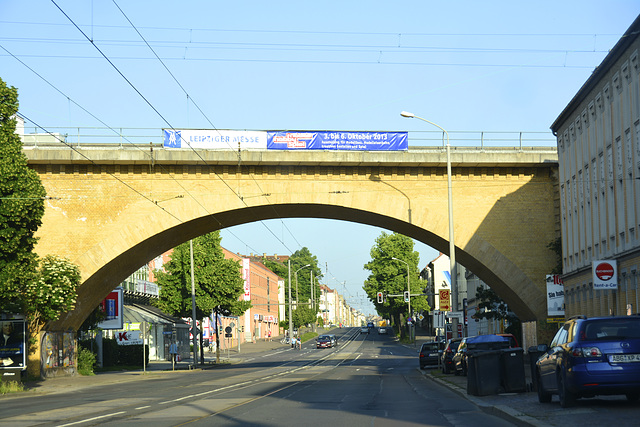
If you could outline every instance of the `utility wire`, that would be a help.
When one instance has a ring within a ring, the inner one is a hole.
[[[120,137],[121,137],[131,145],[140,151],[152,161],[153,159],[150,153],[136,145],[125,136],[120,133],[107,124],[67,95],[28,65],[22,61],[5,48],[4,46],[0,45],[1,48],[46,83],[70,102],[92,117]],[[194,196],[171,174],[167,173],[168,176],[172,179],[198,204],[221,226],[222,224],[215,216],[210,214],[204,205]],[[241,242],[248,246],[245,242],[232,232],[229,230],[230,234],[235,237]],[[44,130],[45,129],[29,119],[28,120],[33,123],[39,128]],[[48,131],[46,131],[56,139],[61,140],[54,134]],[[160,164],[159,167],[168,172],[164,166]],[[65,141],[61,141],[61,142],[66,145],[73,147]],[[27,118],[24,114],[20,113],[23,117]]]
[[[217,127],[212,122],[209,118],[195,101],[193,97],[191,97],[184,87],[157,54],[133,23],[119,6],[115,0],[112,1],[116,7],[125,18],[140,37],[169,74],[191,102],[195,105],[198,110],[211,126],[214,130],[218,131]],[[293,234],[288,228],[275,208],[270,202],[267,195],[265,197],[269,205],[270,205],[276,215],[295,240],[299,247],[302,247]],[[278,238],[272,230],[263,221],[259,221],[289,252],[293,253],[282,240]],[[250,174],[254,182],[259,188],[261,193],[264,194],[253,174]],[[236,194],[248,208],[248,205],[243,198]],[[227,145],[233,150],[234,148],[227,141]],[[187,142],[192,151],[196,152],[191,145]],[[223,178],[216,174],[223,182],[225,182]],[[239,155],[239,161],[241,161],[240,154]]]
[[[114,174],[106,171],[106,173],[128,188],[132,191],[146,200],[152,203],[157,207],[165,212],[178,221],[178,222],[183,223],[181,219],[163,207],[159,205],[153,200],[148,197],[124,181]],[[101,167],[96,162],[88,157],[83,153],[72,146],[58,136],[39,125],[34,121],[30,119],[23,114],[21,114],[24,118],[28,120],[40,129],[41,129],[50,135],[88,161],[95,166]]]

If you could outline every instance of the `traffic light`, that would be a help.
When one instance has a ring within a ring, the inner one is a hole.
[[[380,305],[381,304],[384,302],[383,292],[377,292],[377,301]]]
[[[409,302],[409,291],[404,291],[404,300],[405,302]]]

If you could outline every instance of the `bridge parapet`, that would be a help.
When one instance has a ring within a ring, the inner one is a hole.
[[[167,164],[216,165],[295,165],[344,166],[385,166],[440,167],[446,165],[446,149],[442,147],[412,147],[407,151],[292,151],[270,150],[245,150],[241,151],[221,150],[166,149],[162,146],[144,145],[78,145],[71,148],[57,144],[50,145],[25,145],[24,150],[30,164],[64,164],[70,162],[80,164],[146,164],[163,165]],[[556,147],[451,147],[451,162],[453,167],[533,167],[557,163],[558,157]]]

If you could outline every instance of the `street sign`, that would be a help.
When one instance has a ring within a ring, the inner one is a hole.
[[[445,325],[445,313],[441,311],[434,311],[433,314],[433,323],[435,328],[443,328]]]
[[[441,311],[449,311],[451,310],[450,297],[450,290],[446,289],[441,289],[439,292],[439,302],[440,306],[439,307]]]
[[[446,317],[451,319],[453,318],[458,319],[461,323],[464,316],[464,313],[462,312],[452,312],[450,311],[446,313]]]

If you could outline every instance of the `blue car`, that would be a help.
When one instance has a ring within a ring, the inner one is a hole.
[[[550,403],[553,394],[558,394],[562,408],[572,406],[578,398],[600,395],[625,395],[628,400],[634,402],[640,398],[640,317],[635,315],[592,318],[581,316],[571,317],[558,331],[549,346],[543,345],[538,346],[538,351],[543,353],[536,362],[536,369],[539,403]]]

